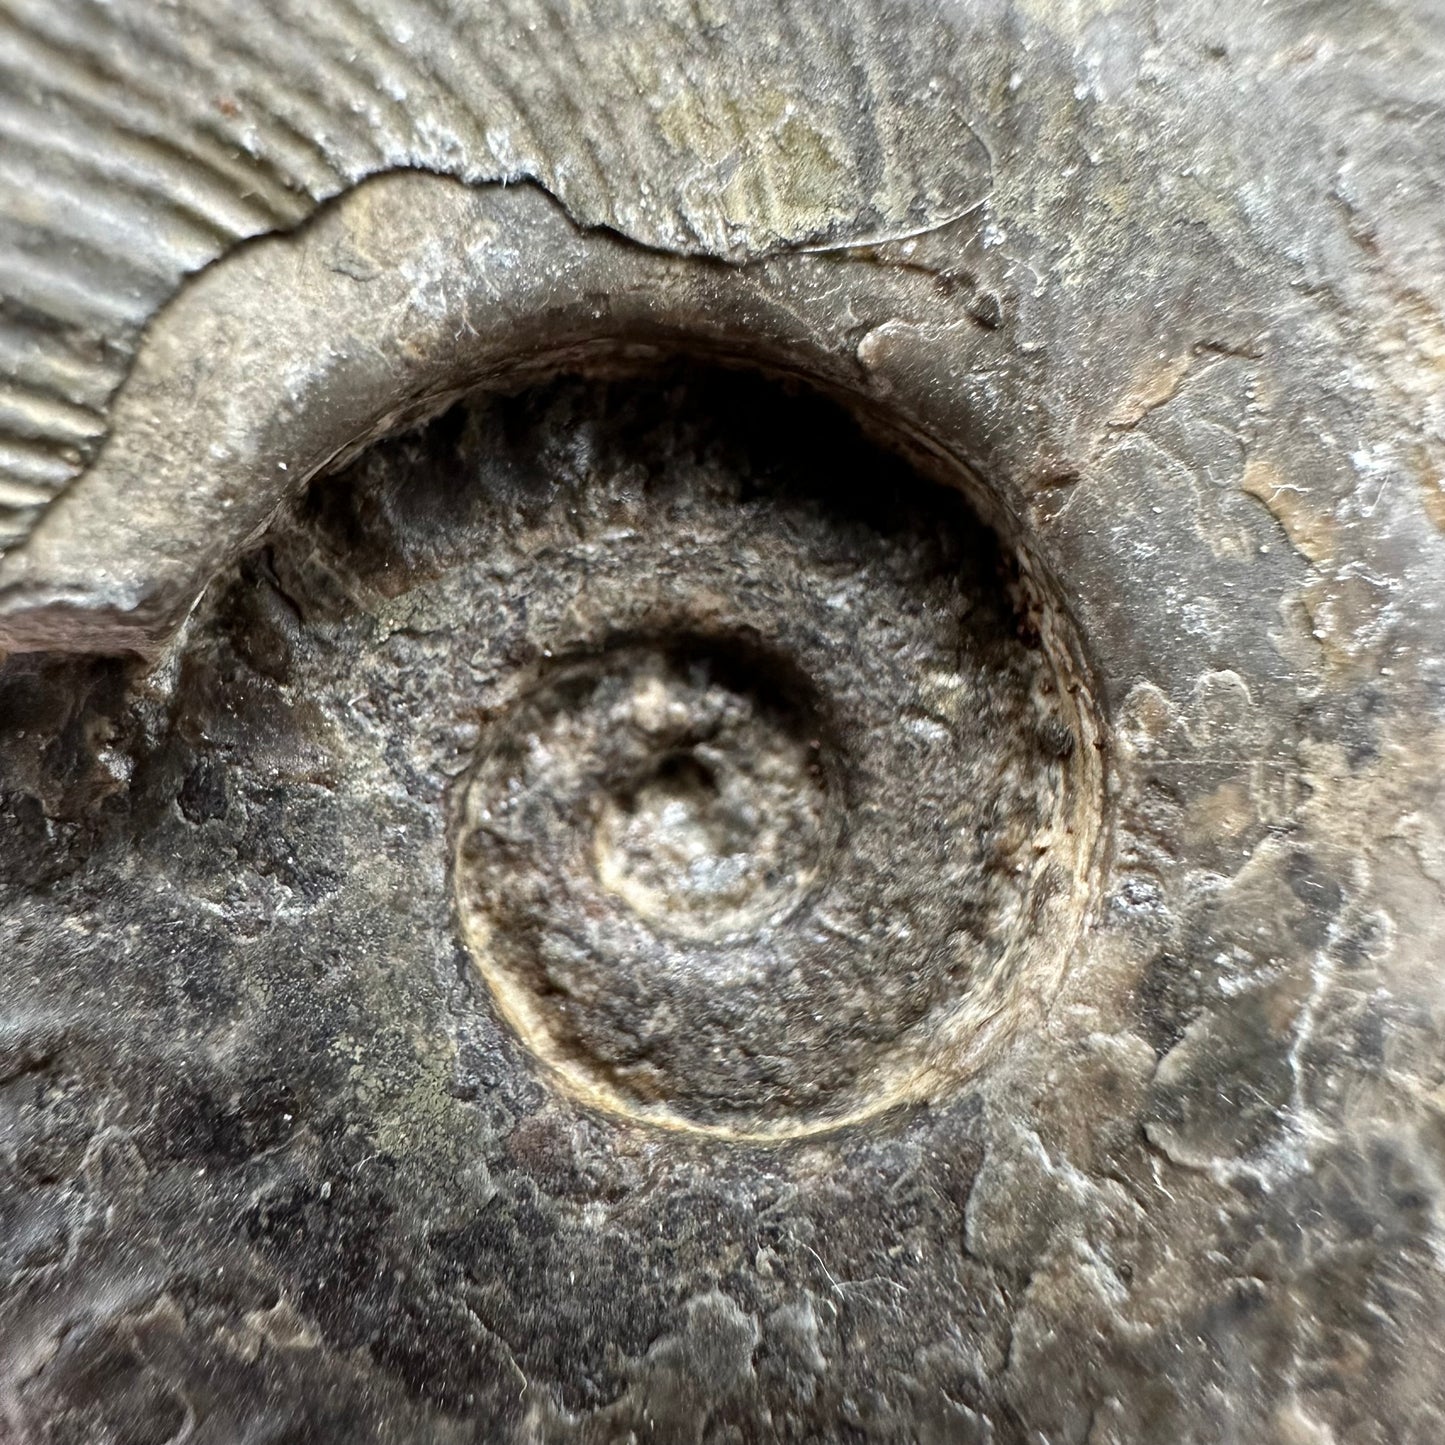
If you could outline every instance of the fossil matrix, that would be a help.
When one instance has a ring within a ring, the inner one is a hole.
[[[19,0],[0,25],[0,1442],[934,1441],[986,1445],[1432,1445],[1445,1436],[1442,1289],[1445,610],[1445,26],[1432,3],[1257,5],[557,0]]]

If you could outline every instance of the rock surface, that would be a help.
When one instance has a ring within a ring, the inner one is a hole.
[[[1431,4],[1258,7],[882,4],[180,4],[38,0],[12,8],[0,58],[0,466],[0,979],[0,1441],[523,1440],[1432,1443],[1445,1436],[1445,1007],[1437,965],[1445,910],[1444,26]]]

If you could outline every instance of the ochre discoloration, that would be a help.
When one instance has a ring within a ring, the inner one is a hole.
[[[1246,465],[1240,485],[1246,493],[1256,498],[1277,521],[1289,542],[1310,565],[1317,568],[1326,566],[1337,554],[1336,525],[1332,516],[1311,499],[1308,479],[1296,480],[1283,474],[1270,461],[1251,458]]]
[[[1415,474],[1420,490],[1420,499],[1426,516],[1438,530],[1445,534],[1445,469],[1435,464],[1434,458],[1426,449],[1420,448],[1416,454]]]
[[[1126,430],[1135,426],[1150,412],[1169,403],[1178,392],[1194,361],[1193,355],[1187,352],[1179,355],[1151,358],[1140,366],[1108,416],[1108,426]]]

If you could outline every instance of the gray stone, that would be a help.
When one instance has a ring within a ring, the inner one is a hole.
[[[0,61],[0,1440],[527,1440],[1430,1443],[1445,1435],[1441,933],[1445,914],[1444,26],[1433,4],[1225,5],[534,3],[37,1],[10,7]]]

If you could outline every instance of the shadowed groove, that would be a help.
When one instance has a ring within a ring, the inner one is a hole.
[[[225,31],[211,19],[207,35],[237,97],[250,101],[258,113],[282,124],[318,158],[320,165],[308,189],[317,197],[334,194],[338,185],[385,163],[385,154],[370,131],[347,111],[346,97],[330,94],[321,83],[314,47],[300,47],[294,34],[277,25],[257,36],[257,17],[242,9]]]
[[[333,0],[334,11],[356,36],[358,47],[375,49],[376,54],[368,60],[371,72],[390,98],[411,115],[424,100],[435,101],[437,89],[433,80],[416,64],[408,47],[397,42],[387,29],[381,3],[368,5],[359,0]]]
[[[56,219],[56,229],[67,239],[103,252],[113,247],[116,237],[135,227],[157,227],[151,256],[144,258],[144,271],[161,277],[203,265],[217,247],[267,227],[260,216],[242,230],[229,227],[180,200],[167,197],[154,177],[138,177],[122,156],[109,157],[105,171],[91,164],[88,155],[31,135],[10,134],[0,150],[0,184],[25,191],[36,207],[45,207]]]
[[[177,106],[185,107],[183,128],[188,137],[198,131],[233,146],[239,159],[246,157],[285,192],[300,192],[314,200],[331,193],[341,178],[312,139],[273,117],[265,108],[246,112],[235,106],[228,76],[207,63],[203,48],[210,33],[190,21],[190,36],[199,43],[188,46],[179,41],[179,26],[161,23],[166,14],[147,8],[125,18],[136,39],[112,48],[118,63],[115,76],[117,86],[126,97],[135,89],[153,100],[174,124]],[[89,55],[98,47],[95,27],[73,26],[59,43]],[[154,57],[164,65],[145,65]],[[121,69],[119,61],[132,61]],[[154,86],[148,81],[157,72]]]
[[[446,121],[470,133],[475,152],[466,158],[472,166],[488,155],[516,171],[525,165],[519,156],[541,153],[542,142],[528,109],[522,79],[510,75],[511,65],[498,62],[516,49],[517,37],[503,32],[487,36],[492,51],[484,58],[468,54],[467,39],[453,31],[453,44],[447,44],[448,31],[455,21],[438,0],[415,0],[416,23],[426,28],[432,42],[427,48],[427,69],[449,103]],[[496,95],[502,102],[493,126],[488,124],[482,112],[493,106],[478,104],[478,95]],[[497,6],[499,31],[511,17],[506,5]],[[477,72],[468,73],[464,58],[484,61]],[[500,155],[493,134],[505,137],[506,151]]]
[[[0,214],[0,292],[7,300],[47,318],[59,329],[74,327],[98,338],[108,331],[139,327],[160,299],[137,288],[137,273],[116,260],[76,243],[65,257],[49,254],[44,245],[45,237],[28,228],[9,224]]]
[[[63,485],[71,470],[70,464],[47,446],[29,439],[0,432],[0,486],[9,506],[42,505]]]
[[[225,88],[219,89],[191,51],[178,43],[174,28],[156,24],[151,10],[128,17],[130,34],[117,33],[110,16],[90,17],[67,13],[63,6],[40,6],[27,16],[24,31],[33,44],[45,44],[45,62],[54,61],[53,74],[65,76],[67,84],[56,99],[84,114],[88,108],[104,104],[106,121],[119,132],[135,132],[154,137],[166,131],[180,132],[167,138],[184,167],[196,161],[223,174],[240,195],[256,184],[258,195],[270,193],[282,214],[292,213],[285,198],[316,190],[303,170],[288,169],[287,152],[290,147],[283,130],[268,138],[269,116],[227,115]],[[183,109],[183,126],[176,126],[177,111]]]
[[[165,116],[146,95],[113,76],[87,75],[72,64],[65,52],[40,45],[35,36],[13,31],[5,37],[12,76],[32,82],[38,98],[28,117],[22,102],[0,111],[0,122],[13,136],[29,135],[37,145],[61,139],[72,157],[104,174],[112,174],[124,157],[153,170],[154,194],[167,196],[166,185],[178,182],[191,193],[189,203],[218,233],[249,234],[259,228],[281,224],[298,217],[295,194],[241,154],[196,127],[177,139],[164,133]],[[70,115],[56,115],[52,105],[39,110],[39,98],[63,104]],[[96,144],[101,135],[117,154],[112,158]],[[30,69],[22,73],[15,61],[28,60]]]
[[[550,101],[563,107],[571,120],[571,127],[583,141],[578,162],[590,171],[593,184],[602,192],[606,187],[606,168],[598,142],[590,135],[584,98],[569,85],[563,56],[580,70],[586,65],[576,31],[568,27],[554,6],[548,9],[548,24],[522,28],[522,38],[529,45],[534,63],[547,78]],[[619,152],[625,152],[625,142],[611,108],[605,108],[599,113],[605,136]]]
[[[34,440],[57,440],[63,444],[81,444],[91,441],[104,431],[104,422],[96,413],[53,396],[0,382],[0,428],[12,434]]]
[[[314,6],[290,7],[296,25],[326,52],[327,73],[358,89],[375,114],[384,139],[379,148],[387,155],[400,154],[413,144],[414,128],[407,98],[396,94],[397,88],[389,72],[397,68],[400,57],[354,8],[339,0],[334,0],[331,12],[334,22],[330,29],[319,28]]]
[[[15,303],[8,308],[7,324],[0,328],[0,371],[14,383],[97,412],[104,406],[110,387],[97,367],[97,347],[58,333],[43,318]]]

